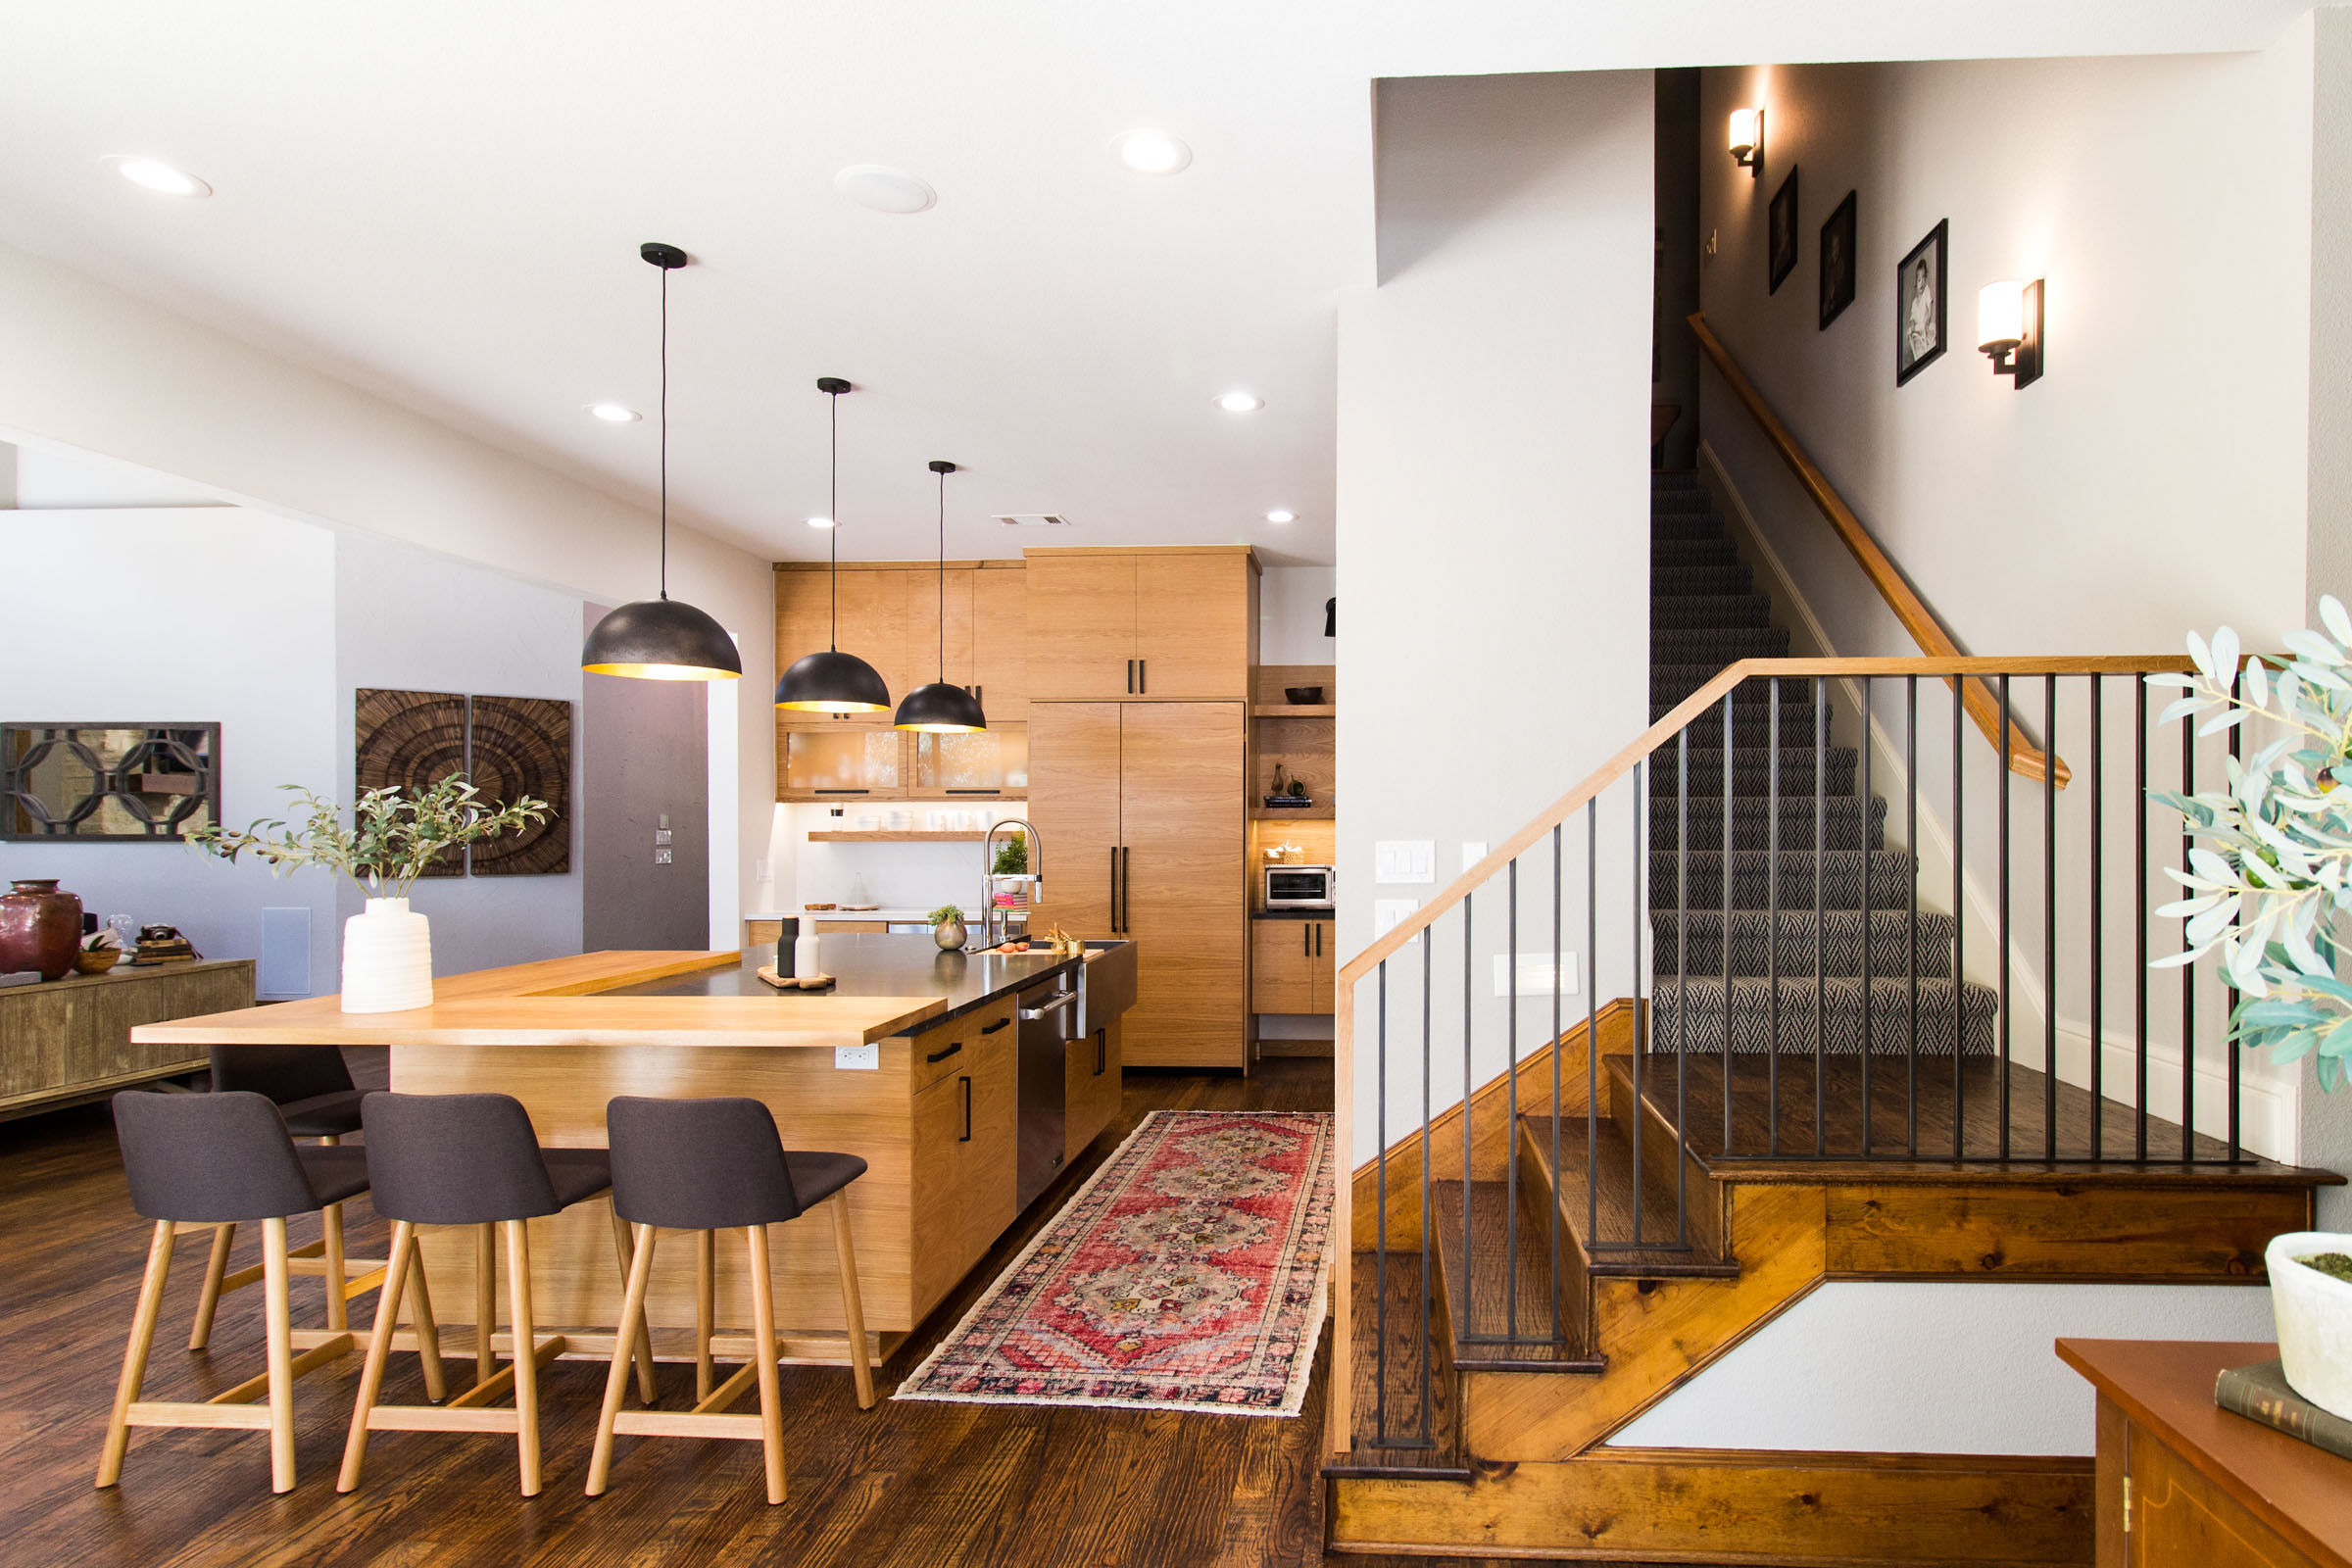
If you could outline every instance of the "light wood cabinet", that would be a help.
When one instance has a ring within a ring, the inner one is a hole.
[[[1249,1032],[1249,935],[1244,789],[1247,783],[1246,709],[1239,703],[1138,704],[1037,704],[1032,708],[1030,806],[1047,853],[1045,884],[1030,925],[1060,924],[1075,935],[1123,935],[1139,943],[1138,1000],[1124,1019],[1124,1060],[1139,1065],[1245,1066]]]
[[[1306,1014],[1318,1011],[1312,921],[1284,919],[1252,920],[1251,1010],[1262,1013]]]
[[[1250,700],[1250,670],[1256,659],[1257,565],[1248,547],[1026,551],[1030,592],[1028,596],[1030,699],[1037,702]]]
[[[1029,631],[1026,570],[991,568],[973,571],[971,681],[992,726],[1001,723],[1021,723],[1029,719]]]
[[[1116,1020],[1066,1043],[1064,1075],[1065,1097],[1065,1163],[1073,1163],[1119,1115],[1122,1096],[1122,1023]]]
[[[256,964],[240,959],[118,969],[104,976],[71,975],[59,981],[0,990],[0,1119],[104,1097],[115,1090],[205,1067],[208,1058],[202,1050],[133,1045],[128,1031],[140,1025],[253,1006]]]
[[[833,633],[833,575],[823,564],[782,563],[775,566],[776,654],[778,677],[800,657],[834,646],[864,660],[884,678],[894,705],[914,688],[939,680],[979,690],[992,723],[1025,718],[1028,625],[1025,569],[1013,563],[950,563],[943,575],[936,563],[844,563],[839,573],[839,632]],[[802,727],[833,721],[888,728],[894,715],[887,710],[866,714],[777,713],[780,727]]]
[[[954,1025],[914,1037],[916,1059],[951,1043],[962,1047],[946,1060],[951,1069],[912,1093],[911,1296],[925,1310],[967,1273],[1017,1216],[1016,1178],[1017,1138],[1014,1035],[1010,1029],[982,1035],[976,1016],[968,1033]]]

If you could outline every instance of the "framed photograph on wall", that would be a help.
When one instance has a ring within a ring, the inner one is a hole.
[[[1944,353],[1947,343],[1947,220],[1941,220],[1898,263],[1896,297],[1896,382],[1899,387]]]
[[[1775,292],[1795,268],[1798,258],[1798,239],[1799,169],[1793,166],[1771,200],[1768,215],[1768,293]]]
[[[1826,329],[1856,297],[1857,192],[1850,190],[1821,228],[1820,237],[1820,304],[1819,328]]]

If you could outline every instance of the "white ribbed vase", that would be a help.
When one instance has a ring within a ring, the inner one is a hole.
[[[342,951],[340,1010],[347,1013],[376,1013],[408,1010],[430,1005],[433,1000],[429,922],[424,915],[411,911],[407,898],[368,898],[364,912],[346,920]]]
[[[2352,1286],[2292,1260],[2321,1253],[2352,1253],[2352,1234],[2306,1232],[2276,1236],[2265,1251],[2283,1375],[2300,1396],[2336,1415],[2352,1421]]]

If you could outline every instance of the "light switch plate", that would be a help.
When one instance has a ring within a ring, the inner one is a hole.
[[[672,831],[666,828],[657,829],[654,842],[658,845],[671,845],[674,841],[674,835]]]
[[[1384,885],[1429,884],[1434,882],[1435,841],[1379,841],[1375,848],[1375,882]]]
[[[837,1070],[879,1070],[879,1052],[878,1043],[869,1042],[858,1045],[835,1047],[835,1066]]]
[[[1374,904],[1375,937],[1383,935],[1412,916],[1420,906],[1420,900],[1408,899],[1377,899]]]
[[[658,865],[673,864],[673,851],[669,848],[656,848],[654,861]]]
[[[1517,995],[1522,999],[1550,997],[1555,991],[1554,955],[1549,952],[1520,953],[1517,956]],[[1565,952],[1559,955],[1557,995],[1576,996],[1579,990],[1579,968],[1576,953]],[[1510,957],[1504,954],[1495,954],[1492,956],[1494,968],[1494,996],[1504,997],[1512,995]]]
[[[1461,845],[1461,869],[1466,873],[1487,858],[1490,852],[1490,844],[1486,841],[1463,841]]]
[[[670,817],[667,812],[659,813],[658,828],[666,829],[670,827]]]

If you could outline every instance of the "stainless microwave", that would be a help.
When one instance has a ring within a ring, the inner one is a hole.
[[[1333,866],[1276,864],[1264,866],[1264,906],[1268,909],[1306,909],[1329,910],[1335,907],[1335,874]]]

